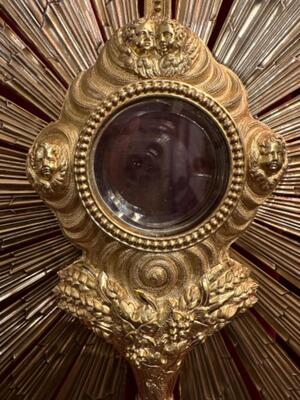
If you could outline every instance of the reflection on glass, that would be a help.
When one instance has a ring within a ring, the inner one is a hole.
[[[186,101],[165,96],[137,101],[119,112],[107,123],[100,138],[95,144],[94,161],[94,171],[97,187],[106,204],[121,219],[134,226],[143,229],[157,230],[177,231],[199,222],[208,216],[221,200],[226,190],[229,173],[229,158],[227,145],[220,129],[207,113],[195,105]]]

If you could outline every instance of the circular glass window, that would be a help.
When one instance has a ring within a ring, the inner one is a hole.
[[[169,96],[158,96],[138,100],[117,112],[98,133],[94,146],[92,159],[94,176],[97,190],[109,209],[119,218],[133,227],[144,230],[150,235],[169,234],[190,228],[206,219],[220,203],[227,189],[230,172],[230,158],[228,146],[222,130],[212,117],[203,109],[188,101]]]

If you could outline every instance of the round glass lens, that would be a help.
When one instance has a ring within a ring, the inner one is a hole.
[[[94,175],[97,189],[105,203],[120,219],[137,228],[147,230],[149,235],[168,234],[190,228],[204,220],[218,205],[225,194],[229,179],[230,161],[228,146],[220,127],[204,110],[190,102],[172,97],[164,96],[138,100],[115,114],[101,131],[94,145],[93,160]]]

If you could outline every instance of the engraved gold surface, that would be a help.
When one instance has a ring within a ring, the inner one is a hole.
[[[138,383],[141,399],[170,400],[183,357],[197,342],[201,342],[228,323],[237,313],[245,311],[256,302],[256,283],[250,278],[248,269],[230,258],[228,251],[231,243],[239,237],[255,217],[257,210],[277,184],[287,166],[286,150],[282,140],[264,124],[253,118],[249,112],[246,91],[238,77],[226,67],[216,62],[203,42],[187,28],[163,15],[163,9],[167,12],[170,3],[166,2],[155,16],[155,2],[148,5],[146,17],[117,30],[101,51],[95,65],[74,80],[66,96],[60,119],[43,130],[31,150],[28,161],[28,174],[35,188],[54,211],[66,236],[83,250],[83,258],[60,273],[61,281],[56,288],[61,297],[60,307],[81,319],[89,327],[112,343],[131,362]],[[207,110],[221,128],[228,142],[231,156],[231,176],[226,195],[220,205],[204,224],[181,235],[155,239],[139,235],[106,211],[104,204],[94,199],[89,159],[95,133],[114,111],[138,98],[166,94],[191,101]],[[44,189],[45,183],[51,190],[51,197]],[[51,157],[53,166],[46,165]],[[60,172],[60,180],[55,177]]]

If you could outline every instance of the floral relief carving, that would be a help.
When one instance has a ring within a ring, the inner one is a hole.
[[[169,391],[171,396],[173,390],[172,385],[185,354],[196,344],[203,341],[209,336],[226,325],[238,312],[243,312],[253,305],[257,299],[255,295],[257,284],[250,278],[248,269],[237,262],[230,259],[223,264],[215,266],[200,278],[198,282],[187,284],[180,295],[162,300],[146,291],[136,289],[136,297],[132,296],[122,284],[111,278],[104,272],[88,264],[86,260],[82,259],[59,273],[60,281],[56,289],[60,296],[59,306],[82,320],[88,327],[114,345],[133,366],[136,374],[147,375],[147,387],[139,389],[145,399],[165,399],[165,393]],[[170,383],[168,376],[172,377]]]

